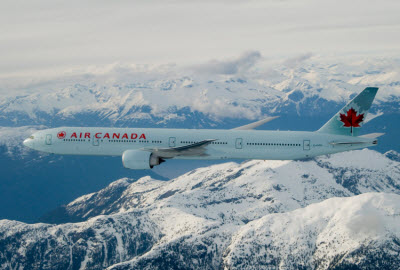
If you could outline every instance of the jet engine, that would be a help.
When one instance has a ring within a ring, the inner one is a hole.
[[[122,154],[122,159],[123,165],[125,168],[138,170],[143,169],[150,169],[157,165],[161,164],[164,160],[150,152],[138,150],[127,150]]]

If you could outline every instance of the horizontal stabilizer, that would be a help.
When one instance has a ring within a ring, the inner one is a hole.
[[[232,130],[251,130],[256,128],[257,127],[262,125],[279,117],[280,116],[275,116],[273,117],[269,117],[256,122],[251,123],[246,125],[235,128]]]
[[[363,142],[359,141],[357,142],[332,142],[329,144],[334,145],[347,145],[360,144],[369,143],[367,142]]]
[[[359,137],[371,139],[377,138],[384,135],[386,133],[369,133],[371,134],[367,134],[359,136]]]

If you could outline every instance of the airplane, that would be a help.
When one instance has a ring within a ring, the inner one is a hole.
[[[95,127],[62,127],[42,130],[35,133],[24,141],[24,145],[32,149],[44,152],[65,155],[89,155],[122,156],[123,166],[130,169],[150,169],[169,159],[188,159],[209,160],[232,159],[285,160],[295,160],[306,159],[318,156],[363,148],[377,145],[377,138],[384,133],[375,133],[358,136],[358,132],[365,121],[368,111],[379,88],[375,87],[367,87],[318,130],[313,132],[301,131],[283,131],[255,130],[255,128],[278,117],[271,117],[243,126],[228,130],[214,129],[177,129],[155,128],[117,128]]]

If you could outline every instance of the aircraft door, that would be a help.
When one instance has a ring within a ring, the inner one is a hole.
[[[94,135],[92,138],[92,142],[93,146],[99,146],[99,139],[97,139]]]
[[[310,140],[303,140],[303,150],[310,150]]]
[[[237,138],[235,144],[236,149],[242,149],[243,146],[242,145],[243,141],[242,138]]]
[[[170,137],[169,140],[169,147],[175,147],[176,145],[176,138],[174,137]]]
[[[45,140],[46,145],[51,145],[52,143],[52,135],[51,134],[47,134]]]

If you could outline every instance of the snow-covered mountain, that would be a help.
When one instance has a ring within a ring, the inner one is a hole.
[[[400,196],[395,194],[379,193],[367,193],[349,198],[333,198],[291,212],[268,215],[245,225],[233,236],[230,244],[224,254],[223,263],[224,269],[400,269],[400,225]]]
[[[283,212],[336,196],[340,197],[356,195],[367,192],[379,192],[396,193],[400,192],[400,167],[398,162],[390,159],[379,153],[371,150],[366,149],[352,152],[319,157],[309,161],[249,161],[241,164],[233,163],[228,163],[197,169],[170,181],[157,181],[148,177],[135,181],[131,179],[122,179],[111,184],[106,188],[98,192],[83,196],[63,207],[63,213],[75,220],[79,218],[83,220],[95,216],[112,214],[138,207],[150,207],[160,198],[173,196],[175,203],[188,205],[206,203],[207,217],[212,213],[219,213],[219,203],[214,206],[214,201],[238,202],[251,200],[251,207],[243,206],[245,213],[244,220],[253,220],[271,212]],[[203,194],[207,189],[210,194]],[[234,215],[238,215],[237,208]]]
[[[31,225],[15,221],[0,220],[0,265],[6,269],[15,269],[22,266],[28,266],[32,269],[98,269],[108,267],[112,269],[240,269],[260,263],[281,269],[292,269],[294,259],[305,267],[314,266],[318,269],[342,269],[370,262],[393,269],[399,263],[394,254],[398,254],[400,234],[398,229],[400,208],[400,163],[374,151],[364,150],[337,154],[306,161],[251,161],[240,164],[228,163],[197,169],[170,181],[159,181],[146,176],[138,180],[124,178],[113,183],[103,190],[83,196],[45,217],[43,221],[60,224],[56,225],[41,223]],[[391,152],[388,156],[392,157],[397,153]],[[81,221],[77,223],[64,222]]]
[[[301,62],[286,61],[270,63],[266,61],[259,62],[241,72],[223,72],[211,74],[206,70],[193,67],[185,69],[170,66],[153,68],[123,67],[115,67],[105,73],[87,74],[36,83],[32,82],[20,85],[16,92],[9,90],[10,83],[0,83],[0,125],[25,125],[40,124],[49,126],[68,124],[94,125],[101,123],[111,125],[182,126],[200,127],[221,125],[222,120],[229,122],[233,119],[255,119],[272,114],[315,116],[334,113],[342,105],[366,86],[376,86],[381,87],[374,110],[386,113],[398,112],[398,105],[400,101],[400,61],[396,59],[361,59],[343,62],[315,57]]]

